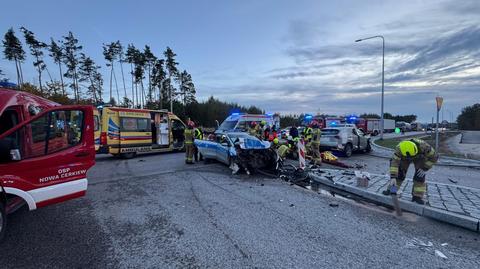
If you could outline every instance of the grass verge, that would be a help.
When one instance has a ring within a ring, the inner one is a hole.
[[[435,133],[431,134],[421,134],[414,136],[404,136],[387,139],[381,140],[376,140],[375,142],[377,145],[393,149],[403,140],[408,139],[414,137],[420,138],[428,143],[434,147],[435,145]],[[451,131],[453,132],[445,132],[439,134],[439,153],[442,155],[454,157],[465,157],[460,155],[456,154],[449,150],[446,141],[451,138],[459,134],[460,132]]]

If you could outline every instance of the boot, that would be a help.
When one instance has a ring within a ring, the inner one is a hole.
[[[425,204],[424,200],[420,197],[413,196],[412,198],[412,202],[415,202],[421,205],[424,205]]]
[[[391,195],[391,193],[389,189],[385,190],[382,192],[382,194],[387,196],[390,195]]]

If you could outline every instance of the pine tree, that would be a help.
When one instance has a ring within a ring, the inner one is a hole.
[[[136,90],[136,85],[134,75],[134,68],[135,56],[137,52],[137,50],[134,46],[133,44],[129,44],[127,48],[127,50],[125,54],[126,62],[130,64],[131,69],[130,73],[132,78],[131,77],[132,85],[132,99],[133,105],[135,108]],[[138,105],[138,98],[137,96],[137,102],[136,102]]]
[[[8,81],[7,77],[6,79],[5,76],[5,75],[1,69],[0,70],[0,82]]]
[[[163,107],[163,103],[164,99],[163,96],[166,96],[164,92],[166,88],[165,85],[167,80],[166,73],[164,69],[164,63],[165,63],[164,59],[160,59],[156,60],[152,70],[153,77],[152,80],[152,86],[154,87],[158,87],[158,102],[161,110]]]
[[[172,77],[174,77],[177,75],[178,71],[177,67],[178,63],[176,62],[175,61],[175,56],[177,56],[170,47],[167,47],[166,52],[165,50],[164,55],[166,59],[166,68],[168,72],[168,92],[169,92],[168,96],[170,104],[170,111],[173,112],[173,100],[175,93],[175,91],[172,84]]]
[[[143,82],[145,70],[145,66],[146,62],[145,57],[143,53],[139,51],[136,52],[134,61],[135,63],[135,69],[134,74],[135,72],[135,79],[136,83],[139,83],[140,87],[140,106],[142,109],[145,105],[145,95]]]
[[[103,80],[99,71],[101,66],[96,65],[94,61],[89,57],[88,57],[83,53],[81,53],[79,64],[79,82],[89,82],[89,85],[87,87],[87,96],[92,97],[96,105],[102,102],[102,88]]]
[[[64,39],[62,42],[64,54],[63,60],[67,67],[67,71],[64,76],[72,79],[72,83],[70,85],[74,92],[74,98],[77,104],[80,100],[80,92],[78,80],[78,72],[77,70],[79,61],[78,58],[78,54],[82,48],[82,46],[78,45],[78,40],[74,37],[72,32],[70,31],[68,35],[63,37]]]
[[[152,79],[152,70],[156,60],[157,59],[153,53],[148,45],[145,45],[144,51],[143,53],[145,60],[145,67],[147,72],[148,78],[148,93],[147,98],[149,102],[152,102],[153,100]]]
[[[43,55],[44,55],[43,51],[47,46],[47,44],[36,39],[34,33],[24,27],[19,28],[23,32],[25,39],[25,43],[29,46],[31,53],[32,56],[34,56],[35,60],[33,63],[34,67],[37,69],[39,82],[40,92],[42,95],[43,93],[42,78],[42,72],[45,70],[46,66],[45,62],[43,60]]]
[[[50,53],[49,56],[53,58],[54,63],[58,64],[60,77],[61,85],[62,95],[66,96],[66,93],[63,80],[62,63],[64,56],[62,47],[60,46],[51,38],[51,42],[49,48]]]
[[[118,86],[116,79],[114,68],[114,63],[118,58],[119,55],[118,50],[117,44],[116,42],[112,42],[110,43],[105,45],[104,43],[103,48],[103,54],[107,62],[106,66],[111,68],[110,69],[110,99],[113,99],[112,95],[113,91],[112,88],[113,86],[112,79],[115,78],[116,89],[117,95],[117,101],[120,101]]]
[[[116,44],[118,59],[120,64],[122,79],[124,90],[124,102],[126,98],[128,100],[126,87],[125,81],[123,67],[123,62],[125,61],[124,56],[123,46],[119,40],[117,40]]]
[[[6,33],[3,41],[4,51],[3,51],[5,59],[15,62],[16,71],[17,75],[17,82],[20,87],[23,83],[23,75],[22,71],[21,64],[25,59],[25,52],[22,47],[20,40],[16,37],[13,28],[10,28]]]
[[[195,96],[196,92],[195,85],[194,85],[190,74],[185,70],[177,76],[177,80],[179,84],[179,94],[181,97],[185,115],[185,110],[187,106],[188,105],[192,103],[196,102]]]

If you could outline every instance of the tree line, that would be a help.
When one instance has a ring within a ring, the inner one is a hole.
[[[14,63],[16,72],[18,89],[32,91],[39,95],[61,103],[86,103],[96,105],[108,103],[119,106],[157,109],[168,108],[172,109],[174,102],[180,102],[185,106],[196,101],[196,89],[191,76],[187,71],[179,68],[174,51],[168,46],[161,56],[155,55],[148,44],[141,48],[136,48],[133,44],[129,44],[125,47],[119,40],[107,43],[102,46],[105,63],[109,73],[109,86],[107,94],[108,100],[104,101],[104,79],[100,71],[102,67],[83,52],[83,47],[71,31],[59,40],[52,38],[47,43],[38,39],[33,32],[24,27],[20,27],[20,31],[23,35],[25,46],[29,51],[33,59],[32,64],[37,75],[38,87],[24,80],[23,69],[27,57],[24,46],[16,34],[13,28],[8,29],[2,41],[4,58]],[[56,66],[49,69],[45,61],[46,53]],[[131,85],[127,85],[125,76],[131,75]],[[0,80],[6,81],[2,70],[0,70]],[[58,69],[58,76],[52,76],[53,69]],[[124,65],[129,72],[125,74]],[[117,79],[118,71],[121,79]]]
[[[235,103],[224,102],[212,97],[200,103],[196,99],[196,88],[191,75],[186,70],[180,71],[175,52],[168,46],[160,57],[155,55],[150,46],[146,45],[142,48],[138,48],[129,43],[126,47],[119,40],[101,45],[108,74],[109,88],[104,90],[104,79],[101,72],[101,66],[83,52],[83,46],[79,44],[79,40],[70,32],[59,40],[51,38],[48,43],[39,40],[32,31],[21,26],[20,31],[23,35],[25,44],[33,58],[32,65],[37,75],[38,86],[23,79],[23,68],[27,58],[24,46],[16,34],[13,28],[8,29],[2,41],[3,45],[3,54],[6,59],[14,63],[17,77],[17,89],[35,94],[62,104],[89,104],[97,106],[106,104],[123,107],[157,109],[169,109],[185,121],[189,119],[204,127],[216,127],[217,121],[221,123],[232,111],[257,114],[265,111],[255,106],[246,107]],[[52,60],[54,67],[47,65],[45,61],[47,54]],[[0,68],[0,82],[8,80]],[[127,85],[126,77],[130,76],[131,85]],[[51,75],[54,69],[58,72],[56,77]],[[105,102],[103,95],[109,96]]]
[[[459,129],[464,130],[480,130],[480,103],[477,103],[470,106],[468,106],[463,108],[461,113],[457,118],[458,125]]]

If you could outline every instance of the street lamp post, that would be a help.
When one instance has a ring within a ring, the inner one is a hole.
[[[355,42],[359,42],[370,39],[377,38],[381,38],[382,40],[382,83],[381,102],[381,115],[380,140],[383,140],[384,126],[384,68],[385,48],[385,40],[383,36],[379,35],[375,36],[374,36],[366,38],[355,40]]]

